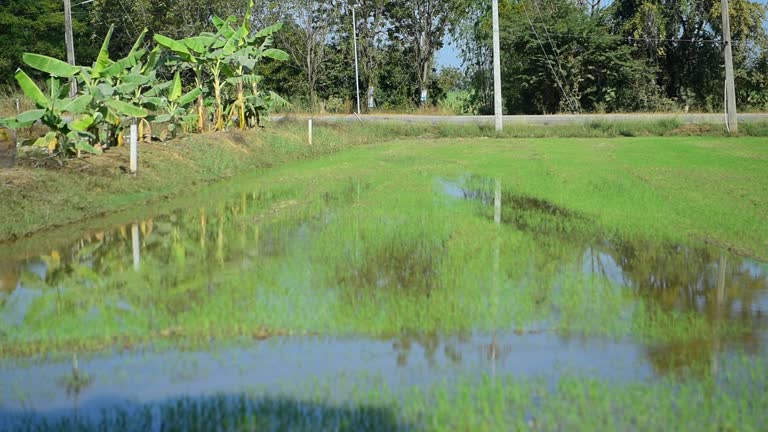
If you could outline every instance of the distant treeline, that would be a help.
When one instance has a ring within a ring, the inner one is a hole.
[[[683,109],[715,111],[722,110],[724,73],[722,56],[720,2],[713,0],[500,0],[503,88],[506,113],[653,111]],[[275,45],[292,55],[290,62],[264,62],[265,85],[293,102],[295,109],[349,111],[355,98],[351,4],[355,4],[362,103],[365,111],[370,94],[376,109],[407,110],[418,108],[423,91],[428,93],[428,104],[449,103],[454,110],[483,114],[492,110],[491,0],[257,0],[252,12],[253,28],[262,28],[275,22],[284,22],[284,30],[276,36]],[[212,16],[245,16],[247,0],[98,0],[85,4],[72,0],[77,62],[86,64],[94,60],[110,25],[116,25],[111,46],[113,59],[127,54],[143,28],[149,29],[148,44],[155,32],[179,39],[212,30]],[[13,76],[24,52],[34,52],[65,59],[62,2],[58,0],[5,0],[0,6],[0,83],[14,84]],[[765,5],[754,0],[730,0],[730,8],[738,105],[743,109],[768,109],[768,43]],[[461,73],[453,69],[437,71],[435,54],[452,38],[465,67]]]

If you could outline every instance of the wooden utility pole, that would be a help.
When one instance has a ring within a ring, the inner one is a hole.
[[[738,125],[735,90],[735,82],[733,66],[732,44],[730,30],[729,13],[728,0],[722,0],[723,43],[724,45],[724,53],[726,77],[726,81],[725,85],[726,89],[725,93],[727,117],[727,125],[730,133],[738,133]]]
[[[493,0],[492,5],[493,33],[493,58],[494,80],[494,100],[495,122],[495,128],[497,133],[502,132],[503,128],[501,85],[500,45],[499,11],[498,0]]]
[[[67,54],[67,61],[69,64],[74,66],[76,61],[75,58],[71,11],[71,0],[64,0],[65,31],[65,38]],[[70,89],[69,96],[74,97],[77,93],[77,83],[75,78],[70,78],[69,82],[70,84]]]

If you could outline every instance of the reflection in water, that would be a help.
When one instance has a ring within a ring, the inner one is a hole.
[[[760,342],[760,334],[765,333],[768,291],[768,272],[765,265],[709,247],[667,244],[639,239],[604,238],[597,232],[591,238],[583,234],[591,231],[571,228],[590,224],[584,217],[547,201],[506,190],[500,192],[500,180],[466,175],[456,182],[443,180],[439,181],[442,191],[451,197],[477,202],[481,213],[493,220],[536,235],[538,243],[544,246],[554,243],[559,251],[551,260],[536,266],[538,274],[546,274],[553,260],[558,263],[555,268],[569,268],[571,259],[581,260],[580,266],[586,274],[597,275],[629,288],[640,298],[666,312],[693,313],[702,316],[715,325],[736,323],[749,330],[739,339],[721,340],[720,335],[688,343],[678,343],[649,349],[649,355],[656,370],[662,374],[689,368],[717,370],[718,353],[728,348],[745,347],[750,350]],[[654,321],[656,310],[652,307],[647,310],[650,321]],[[500,201],[505,203],[505,212],[501,216]],[[486,213],[492,207],[493,215]],[[572,232],[582,232],[572,237]]]

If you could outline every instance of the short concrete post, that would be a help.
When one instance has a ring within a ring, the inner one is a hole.
[[[14,130],[10,129],[0,128],[0,168],[11,168],[15,166],[16,152],[16,134]]]
[[[130,173],[136,175],[138,170],[138,125],[134,122],[130,127]]]
[[[310,146],[313,145],[313,121],[314,120],[310,119],[308,121],[308,142]]]

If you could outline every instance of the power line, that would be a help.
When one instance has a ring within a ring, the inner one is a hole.
[[[528,13],[527,9],[523,3],[523,9],[527,19],[536,38],[538,43],[541,48],[548,65],[554,76],[556,82],[568,104],[571,105],[571,110],[574,111],[574,106],[573,108],[572,103],[561,82],[556,71],[555,71],[551,61],[537,32],[532,22]]]
[[[560,61],[559,56],[543,18],[540,7],[538,1],[534,0],[534,5],[536,6],[537,12],[544,28],[545,33],[548,39],[553,52],[553,55],[557,61],[558,69],[561,75],[562,75],[563,81],[566,87],[570,87],[567,78]],[[579,104],[575,97],[568,95],[572,99],[573,107],[578,110]]]

